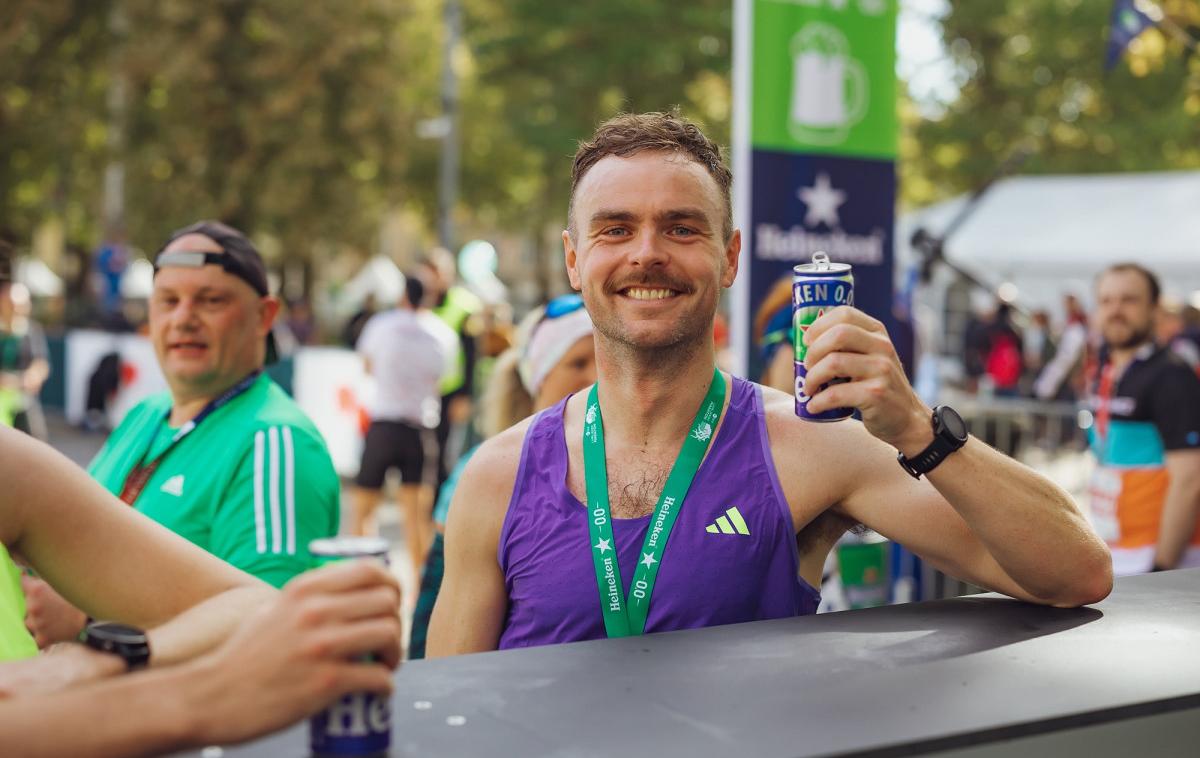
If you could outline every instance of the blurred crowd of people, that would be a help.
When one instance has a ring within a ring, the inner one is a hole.
[[[1093,312],[1089,313],[1078,295],[1065,294],[1062,301],[1062,310],[1056,319],[1045,308],[1019,314],[1014,305],[1001,300],[971,320],[966,331],[961,352],[967,391],[999,397],[1024,397],[1047,401],[1075,402],[1084,399],[1089,366],[1094,368],[1103,344],[1103,338]],[[1200,309],[1164,294],[1155,309],[1153,337],[1156,343],[1169,349],[1200,374]]]

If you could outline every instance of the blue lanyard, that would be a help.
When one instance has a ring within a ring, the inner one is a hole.
[[[127,504],[132,505],[140,494],[161,463],[180,441],[193,431],[210,415],[249,389],[262,373],[262,369],[257,369],[205,405],[198,414],[180,427],[164,450],[147,463],[145,459],[158,436],[156,432],[151,438],[139,461],[126,477],[120,497]],[[164,414],[163,422],[170,417],[170,409]]]

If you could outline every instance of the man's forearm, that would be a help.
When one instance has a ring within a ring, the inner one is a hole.
[[[189,669],[174,668],[166,671],[145,672],[109,679],[99,683],[45,696],[17,697],[0,701],[0,755],[20,755],[29,758],[44,756],[85,755],[94,757],[148,755],[204,744],[203,735],[198,733],[195,716],[182,695],[192,684],[193,674]],[[66,725],[66,728],[54,728],[53,724]]]
[[[1053,605],[1074,606],[1099,601],[1111,588],[1111,558],[1070,496],[1050,480],[972,437],[966,446],[951,455],[928,475],[929,480],[960,514],[1002,570],[1035,600]]]
[[[1154,562],[1154,566],[1161,569],[1170,569],[1178,565],[1189,542],[1196,529],[1198,512],[1200,512],[1200,474],[1190,472],[1186,475],[1171,475],[1163,506],[1159,534]]]
[[[200,603],[166,623],[148,631],[152,666],[170,665],[191,659],[216,647],[249,615],[273,599],[278,592],[265,584],[231,589]]]

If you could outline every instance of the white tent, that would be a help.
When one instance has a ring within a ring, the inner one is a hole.
[[[964,224],[946,241],[945,256],[995,286],[1008,281],[1017,287],[1017,301],[1030,307],[1056,307],[1062,293],[1070,291],[1089,299],[1093,277],[1108,264],[1134,259],[1159,274],[1165,292],[1186,300],[1200,295],[1200,171],[1013,177],[996,182]],[[919,259],[909,244],[913,231],[921,227],[939,237],[967,200],[964,195],[902,216],[898,221],[896,243],[899,269]]]

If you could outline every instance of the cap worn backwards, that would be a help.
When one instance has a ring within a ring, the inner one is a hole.
[[[200,267],[211,264],[219,266],[228,273],[246,281],[261,297],[268,294],[268,282],[265,265],[261,256],[251,241],[239,231],[218,221],[205,220],[177,230],[173,233],[155,257],[155,273],[164,266]],[[223,249],[223,254],[204,251],[181,250],[166,252],[167,248],[176,240],[190,234],[199,234],[210,238]]]

